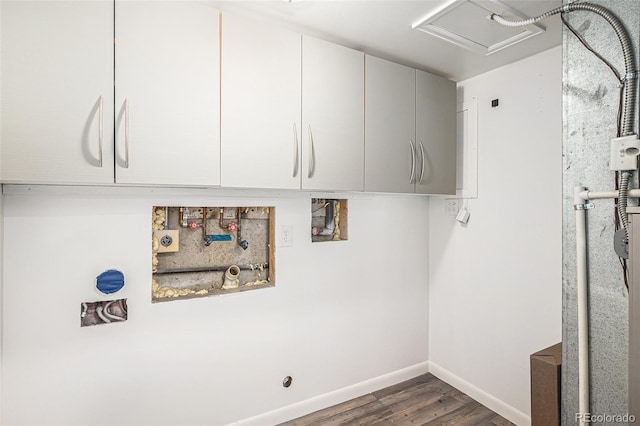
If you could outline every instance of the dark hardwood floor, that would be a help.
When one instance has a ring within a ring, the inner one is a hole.
[[[288,426],[320,425],[322,426],[345,425],[471,425],[504,426],[513,424],[448,384],[428,373],[392,386],[282,424]]]

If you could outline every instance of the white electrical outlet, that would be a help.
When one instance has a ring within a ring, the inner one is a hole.
[[[459,210],[459,200],[457,199],[445,199],[445,215],[455,217],[457,214]]]
[[[280,236],[279,245],[281,247],[289,247],[293,246],[293,227],[290,225],[280,225],[280,229],[279,236]]]

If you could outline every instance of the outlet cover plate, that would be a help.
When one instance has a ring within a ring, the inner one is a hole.
[[[289,247],[293,246],[293,225],[280,225],[279,230],[279,247]]]
[[[455,217],[457,214],[459,210],[459,200],[457,199],[445,199],[445,214],[448,216]]]

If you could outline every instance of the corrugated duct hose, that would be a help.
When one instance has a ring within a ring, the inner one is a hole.
[[[638,76],[634,58],[632,44],[628,33],[619,19],[605,7],[590,3],[573,2],[562,6],[535,17],[523,20],[512,21],[495,14],[490,15],[489,18],[504,26],[513,27],[527,26],[545,19],[559,13],[566,13],[574,11],[589,11],[597,14],[606,20],[612,27],[620,41],[625,65],[625,76],[620,80],[623,86],[621,122],[621,136],[627,136],[635,134],[634,129],[634,118],[637,102],[637,89],[636,80]],[[627,208],[629,184],[631,177],[631,171],[622,171],[620,175],[618,205],[618,215],[625,234],[626,241],[628,242],[628,225]]]

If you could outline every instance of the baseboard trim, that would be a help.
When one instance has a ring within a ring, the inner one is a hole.
[[[263,426],[267,424],[273,425],[288,421],[311,413],[367,394],[386,387],[391,386],[429,372],[429,362],[423,362],[409,367],[398,370],[346,387],[311,398],[268,412],[232,423],[233,426]]]
[[[429,372],[440,379],[468,395],[470,397],[497,413],[518,426],[527,426],[531,424],[531,417],[492,395],[470,383],[442,367],[432,362],[428,362],[429,366]]]

